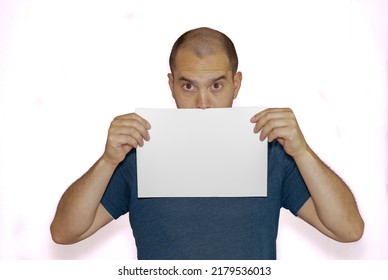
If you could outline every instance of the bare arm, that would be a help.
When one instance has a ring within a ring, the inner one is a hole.
[[[255,115],[251,120],[255,124],[254,133],[260,133],[260,139],[263,140],[268,136],[268,141],[272,141],[276,139],[281,143],[288,154],[293,157],[310,192],[311,198],[302,206],[297,215],[326,235],[336,240],[343,242],[348,242],[355,241],[361,238],[364,228],[364,222],[357,208],[356,202],[348,186],[331,170],[323,163],[307,144],[291,109],[267,109]]]
[[[357,208],[356,202],[350,190],[340,177],[324,164],[311,149],[308,149],[305,154],[301,155],[295,159],[302,176],[308,187],[312,198],[298,211],[298,216],[315,227],[326,235],[338,241],[345,242],[349,242],[356,241],[361,238],[364,228],[364,223]]]
[[[80,178],[69,187],[65,192],[59,202],[56,213],[50,228],[52,237],[56,243],[69,244],[77,242],[89,236],[108,223],[113,219],[100,203],[101,199],[114,171],[119,163],[124,159],[126,155],[131,149],[139,146],[143,146],[145,140],[149,140],[148,130],[150,126],[147,121],[135,114],[129,114],[115,118],[109,129],[105,151],[102,157]]]
[[[69,244],[77,242],[89,236],[112,220],[109,214],[100,203],[101,198],[110,179],[114,171],[115,167],[108,163],[101,157],[92,167],[91,169],[69,187],[63,195],[58,205],[56,214],[50,228],[53,240],[57,243],[64,244]]]

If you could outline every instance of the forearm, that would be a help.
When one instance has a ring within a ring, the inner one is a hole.
[[[59,202],[55,216],[51,225],[51,231],[53,236],[57,236],[58,239],[74,240],[86,232],[91,226],[95,218],[97,209],[107,185],[116,167],[107,162],[101,157],[86,173],[69,187],[63,195]]]
[[[306,152],[294,158],[311,195],[318,216],[323,225],[336,236],[336,240],[348,240],[357,239],[357,237],[362,235],[364,224],[359,212],[353,195],[348,187],[339,176],[323,163],[315,153],[309,147]]]

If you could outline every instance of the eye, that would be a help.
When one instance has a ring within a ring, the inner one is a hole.
[[[182,86],[184,90],[191,91],[195,89],[195,88],[192,84],[188,83],[187,83]]]
[[[223,88],[223,85],[221,83],[217,82],[213,84],[212,87],[213,90],[219,90]]]

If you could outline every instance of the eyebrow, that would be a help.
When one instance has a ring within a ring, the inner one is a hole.
[[[183,81],[191,83],[194,83],[195,81],[188,78],[182,76],[182,77],[179,78],[178,81]],[[212,82],[214,82],[224,79],[226,79],[226,76],[224,75],[222,75],[216,78],[212,79]]]

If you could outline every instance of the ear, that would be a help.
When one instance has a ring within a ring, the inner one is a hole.
[[[174,85],[174,78],[173,74],[169,73],[168,76],[168,81],[169,85],[172,95],[172,96],[175,100],[174,89],[173,91]]]
[[[234,76],[234,91],[233,98],[234,100],[237,96],[241,86],[242,78],[242,74],[241,72],[237,72]]]

